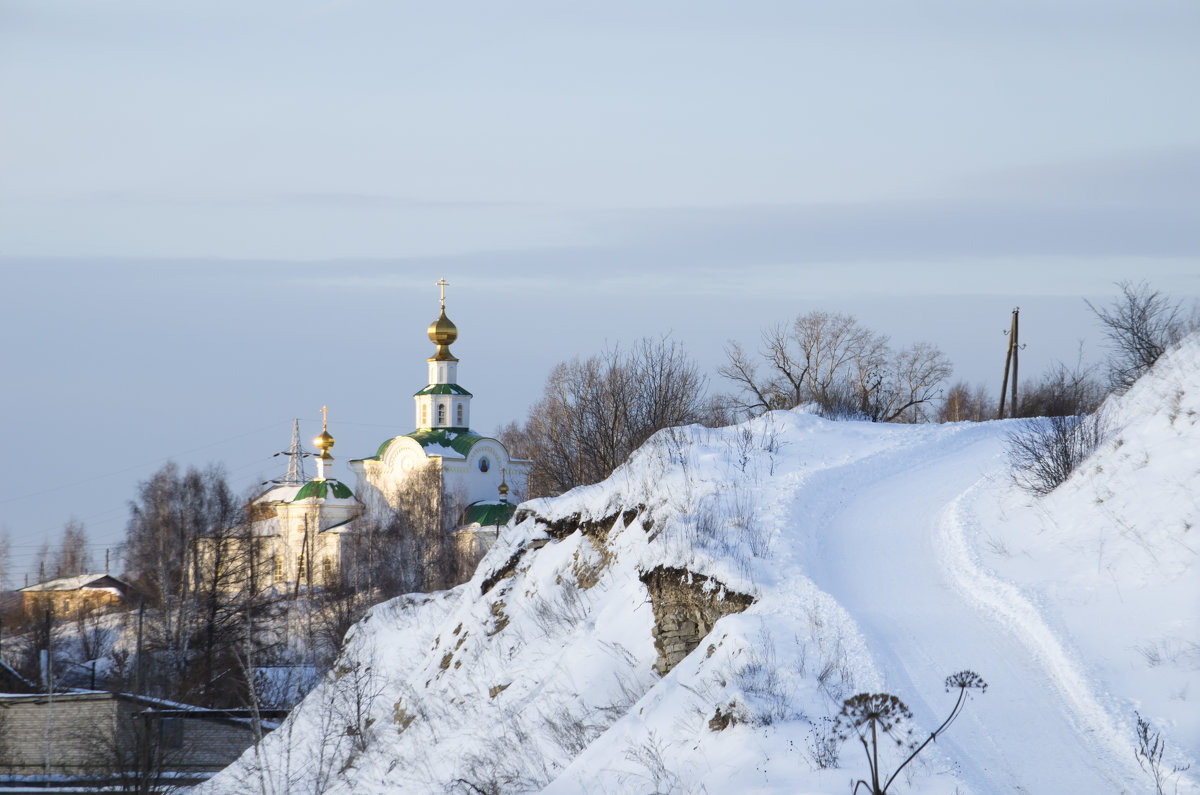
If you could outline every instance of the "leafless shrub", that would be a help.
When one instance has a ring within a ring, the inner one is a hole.
[[[577,712],[572,711],[569,705],[562,705],[549,715],[543,715],[542,720],[547,733],[563,753],[568,760],[573,759],[585,750],[589,744],[607,728],[607,722],[599,723],[590,720],[591,716],[584,710]]]
[[[637,764],[646,772],[638,777],[650,787],[642,791],[660,795],[666,795],[683,791],[683,783],[678,775],[667,767],[664,758],[664,747],[651,730],[646,741],[638,745],[632,745],[626,749],[625,758],[629,761]]]
[[[743,652],[743,661],[734,674],[735,681],[745,695],[749,722],[758,726],[766,726],[785,720],[803,718],[803,714],[793,707],[777,658],[774,643],[770,635],[763,630],[753,644],[749,645]]]
[[[1122,292],[1108,307],[1098,307],[1089,302],[1085,302],[1101,324],[1111,350],[1108,362],[1110,384],[1115,391],[1123,391],[1129,388],[1168,350],[1175,345],[1189,332],[1197,328],[1197,315],[1186,316],[1181,304],[1170,299],[1144,281],[1136,283],[1124,281],[1117,283]]]
[[[334,705],[336,715],[345,735],[349,737],[354,750],[361,752],[368,748],[370,736],[369,731],[375,720],[372,714],[375,702],[384,692],[385,686],[370,660],[355,659],[336,665],[333,670]]]
[[[816,769],[828,769],[838,767],[840,759],[840,748],[841,742],[838,736],[836,719],[829,717],[823,717],[813,724],[809,732],[808,756]]]
[[[1037,495],[1046,495],[1066,481],[1074,470],[1106,440],[1107,427],[1100,411],[1089,415],[1042,417],[1031,419],[1006,437],[1006,451],[1013,470],[1013,477],[1018,486]]]
[[[493,794],[540,791],[550,782],[556,769],[551,767],[542,751],[518,718],[508,722],[501,733],[485,742],[479,750],[466,756],[464,774],[449,783],[448,792],[455,793]]]
[[[1164,766],[1163,757],[1165,750],[1165,742],[1158,731],[1138,713],[1134,712],[1137,719],[1135,757],[1139,765],[1154,781],[1156,795],[1166,795],[1166,788],[1170,781],[1178,777],[1180,773],[1190,769],[1190,764],[1181,766],[1176,765]],[[1172,792],[1178,792],[1177,782]]]
[[[1105,396],[1105,388],[1093,377],[1093,369],[1083,364],[1082,347],[1076,362],[1071,368],[1060,362],[1054,365],[1031,386],[1025,389],[1014,415],[1019,417],[1058,416],[1072,416],[1094,413],[1100,406]]]
[[[549,594],[539,593],[534,597],[531,616],[535,625],[547,636],[572,629],[586,619],[589,608],[586,593],[579,586],[574,577],[563,577],[556,587]]]

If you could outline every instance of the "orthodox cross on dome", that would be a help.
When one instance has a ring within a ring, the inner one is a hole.
[[[323,461],[332,461],[333,459],[329,451],[334,445],[334,439],[329,433],[327,429],[327,415],[328,411],[327,406],[323,406],[321,411],[323,416],[323,429],[322,434],[315,439],[314,444],[322,453],[318,458],[318,478],[322,479],[325,477],[323,469]]]
[[[445,301],[445,287],[450,285],[443,277],[434,285],[440,287],[440,304],[442,309],[444,309]]]

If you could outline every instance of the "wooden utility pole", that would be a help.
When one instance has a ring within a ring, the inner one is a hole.
[[[141,696],[143,692],[143,629],[145,606],[144,597],[139,599],[136,650],[135,677],[135,684],[134,693]]]
[[[1012,364],[1011,413],[1015,416],[1019,408],[1018,397],[1018,362],[1020,346],[1018,337],[1019,333],[1019,306],[1013,310],[1011,332]]]
[[[1008,335],[1008,342],[1005,367],[1002,383],[997,419],[1004,419],[1005,399],[1008,388],[1010,370],[1012,375],[1011,412],[1015,415],[1018,405],[1017,399],[1018,395],[1017,376],[1018,368],[1018,330],[1019,306],[1013,309],[1011,325]]]

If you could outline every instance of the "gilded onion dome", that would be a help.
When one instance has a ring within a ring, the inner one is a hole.
[[[324,430],[321,435],[314,440],[314,444],[321,450],[321,458],[326,459],[333,459],[329,451],[334,445],[334,438],[329,434],[327,430]]]
[[[436,361],[456,361],[455,357],[450,353],[449,347],[457,338],[457,329],[447,316],[443,305],[439,316],[428,328],[428,335],[431,341],[438,347],[432,359]]]
[[[334,460],[329,451],[334,446],[335,442],[334,437],[327,431],[327,407],[322,407],[323,421],[323,430],[321,435],[314,439],[314,444],[321,452],[320,458],[326,460]]]

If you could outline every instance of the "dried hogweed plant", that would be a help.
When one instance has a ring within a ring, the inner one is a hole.
[[[845,700],[836,719],[839,739],[843,741],[856,738],[860,741],[868,760],[870,780],[861,779],[856,782],[853,793],[857,795],[860,787],[867,789],[871,795],[885,795],[901,771],[910,763],[932,742],[948,728],[961,713],[972,690],[986,691],[987,685],[979,675],[969,670],[964,670],[947,677],[944,684],[948,693],[958,689],[958,697],[948,717],[922,742],[918,743],[913,728],[909,725],[913,716],[908,707],[896,696],[884,693],[874,694],[862,693]],[[879,757],[879,747],[887,741],[894,742],[902,751],[907,750],[908,755],[882,784]]]

